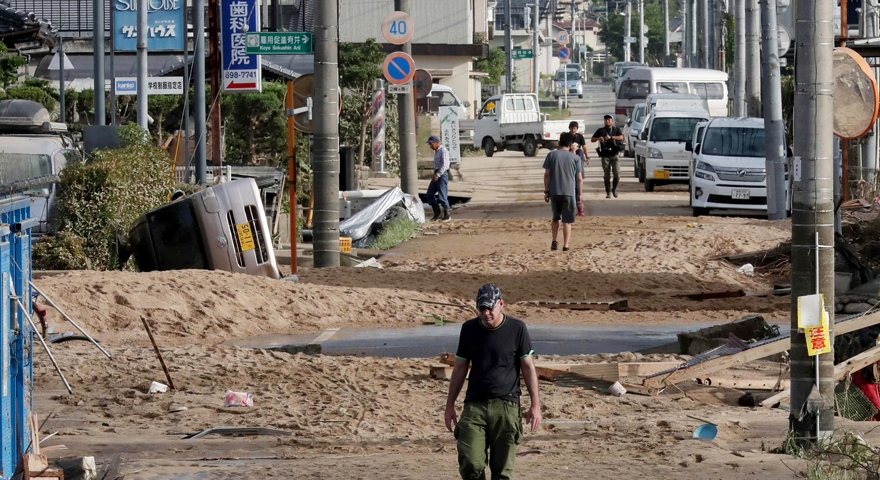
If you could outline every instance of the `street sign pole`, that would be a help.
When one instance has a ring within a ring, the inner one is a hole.
[[[398,103],[401,185],[403,191],[417,198],[418,191],[416,129],[415,114],[416,116],[415,101],[415,95],[411,92],[398,95]],[[395,37],[393,43],[402,45],[401,51],[390,54],[401,53],[411,58],[412,49],[410,41],[413,33],[411,20],[407,22],[410,5],[410,0],[394,0],[395,11],[403,21],[399,20],[393,24],[388,24],[387,29],[383,21],[383,35]],[[406,25],[406,31],[401,32],[399,26]],[[413,67],[412,76],[415,73]],[[386,79],[391,80],[387,75]],[[390,31],[394,27],[394,32]]]

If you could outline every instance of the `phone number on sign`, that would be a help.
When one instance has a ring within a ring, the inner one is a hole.
[[[224,71],[224,79],[257,79],[257,72],[253,70],[247,71]]]

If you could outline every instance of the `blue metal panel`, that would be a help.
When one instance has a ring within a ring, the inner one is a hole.
[[[8,396],[0,394],[0,435],[3,445],[0,451],[0,479],[11,477],[18,459],[28,446],[31,433],[27,419],[33,409],[33,331],[22,310],[10,300],[10,294],[20,297],[28,315],[32,309],[30,281],[32,277],[31,266],[31,228],[33,224],[30,214],[30,202],[28,198],[19,196],[0,199],[0,274],[0,296],[0,319],[8,329],[7,343],[3,347],[5,352],[9,352],[9,361],[2,374],[9,389]],[[10,284],[16,291],[10,292]],[[0,393],[4,393],[0,384]]]

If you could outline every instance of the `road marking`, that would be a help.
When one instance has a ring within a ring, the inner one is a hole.
[[[341,328],[331,328],[326,330],[312,341],[311,344],[320,344],[323,342],[328,340],[336,334]]]

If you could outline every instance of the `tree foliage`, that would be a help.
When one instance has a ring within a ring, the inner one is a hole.
[[[40,103],[48,109],[51,113],[54,110],[57,102],[50,94],[43,89],[33,86],[14,86],[6,88],[6,98],[13,99],[18,99],[31,100]]]
[[[284,110],[284,98],[286,94],[286,87],[283,83],[265,81],[263,85],[263,91],[259,93],[221,95],[221,105],[226,127],[226,162],[236,164],[250,164],[279,166],[286,157],[287,139],[287,120]]]
[[[487,56],[477,58],[474,62],[474,68],[478,71],[486,73],[490,76],[483,82],[489,85],[500,85],[501,75],[504,75],[506,66],[506,58],[503,49],[499,47],[490,48]]]
[[[339,44],[339,63],[340,87],[343,91],[343,108],[340,120],[340,130],[345,132],[341,143],[357,148],[359,165],[369,164],[371,160],[371,154],[366,147],[367,141],[367,131],[371,124],[372,110],[373,82],[377,79],[382,78],[382,71],[380,67],[386,55],[381,45],[371,38],[364,43],[358,44],[344,42]],[[386,140],[388,123],[386,119]],[[388,109],[386,100],[386,118]]]
[[[88,163],[78,158],[70,158],[65,168],[61,173],[54,205],[56,209],[57,234],[36,244],[33,251],[35,268],[51,269],[74,268],[85,268],[102,270],[115,269],[117,259],[116,234],[126,235],[137,217],[141,214],[166,202],[172,183],[172,168],[171,161],[165,151],[150,144],[149,135],[135,124],[126,124],[118,129],[121,147],[93,152],[93,157]]]
[[[664,37],[663,33],[664,29],[662,5],[659,0],[646,0],[644,4],[645,8],[644,16],[648,31],[646,35],[648,39],[645,51],[645,62],[652,66],[659,66],[663,64]],[[600,31],[598,35],[599,40],[604,43],[615,61],[620,61],[624,59],[625,16],[620,14],[621,12],[609,12],[609,15],[600,21]],[[631,17],[631,36],[638,37],[639,27],[637,13],[634,8]],[[678,2],[668,1],[670,10],[669,14],[670,20],[679,14],[679,7]],[[633,43],[631,49],[631,61],[638,61],[638,43]]]
[[[3,88],[18,83],[22,74],[20,69],[28,63],[24,57],[17,55],[9,55],[7,46],[0,41],[0,84]]]

